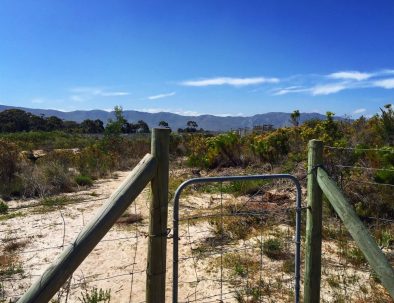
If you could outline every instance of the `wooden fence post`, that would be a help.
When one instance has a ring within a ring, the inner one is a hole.
[[[307,211],[306,230],[305,257],[304,295],[304,303],[317,303],[320,299],[321,262],[322,229],[322,192],[318,184],[317,177],[317,167],[323,164],[323,142],[318,140],[310,140],[308,146],[308,170],[307,193],[307,203],[308,207]]]
[[[28,290],[18,301],[18,303],[40,303],[49,302],[56,293],[110,229],[155,175],[157,170],[157,160],[151,155],[147,154],[133,170],[122,184],[111,196],[96,215],[81,231],[75,239],[46,270],[31,286]]]
[[[146,298],[146,303],[165,303],[165,297],[166,260],[167,230],[168,200],[169,159],[169,139],[170,129],[166,128],[154,128],[152,132],[151,153],[156,159],[158,164],[156,173],[151,182],[151,187],[152,195],[150,203],[149,233],[147,263]]]
[[[327,174],[323,169],[318,169],[317,174],[317,179],[322,190],[341,219],[358,246],[373,269],[381,281],[383,285],[388,291],[392,298],[394,299],[394,271],[382,250],[378,246],[369,231],[364,225],[350,204],[332,179]]]

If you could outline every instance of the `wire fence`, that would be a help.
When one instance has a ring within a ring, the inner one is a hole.
[[[220,182],[216,184],[197,184],[180,200],[179,231],[179,248],[178,302],[294,302],[295,241],[296,211],[294,184],[287,180]]]
[[[294,202],[296,193],[292,184],[285,180],[241,182],[195,185],[187,191],[181,200],[179,234],[179,302],[290,302],[294,300],[295,208]],[[109,196],[95,193],[94,189],[78,198],[58,200],[12,206],[0,222],[0,302],[15,302],[55,259],[65,247],[72,244],[77,234],[89,221]],[[54,298],[53,302],[82,302],[87,296],[97,294],[105,298],[110,290],[111,302],[145,302],[146,264],[146,254],[148,242],[149,189],[146,189],[76,271]],[[390,164],[392,152],[385,149],[362,149],[325,147],[325,168],[338,183],[392,264],[394,260],[394,209],[392,200],[394,187],[393,168]],[[339,219],[329,205],[325,202],[323,222],[322,277],[321,302],[392,302]],[[171,301],[172,265],[171,253],[172,241],[170,232],[168,239],[167,282],[166,300]]]
[[[94,188],[89,192],[85,193],[78,199],[67,196],[48,198],[38,202],[10,207],[8,214],[0,222],[0,302],[15,302],[21,297],[34,281],[40,278],[43,273],[66,247],[73,244],[76,237],[81,230],[90,220],[107,199],[108,195],[104,193],[97,195]],[[149,207],[148,203],[150,192],[148,187],[106,235],[65,284],[53,298],[51,302],[88,302],[86,298],[98,295],[106,303],[110,297],[111,302],[145,302],[146,260],[147,232]]]
[[[394,265],[394,206],[392,198],[394,193],[394,172],[393,166],[389,163],[394,159],[393,149],[357,148],[342,148],[325,146],[325,168],[329,174],[339,185],[345,195],[353,205],[357,213],[368,228],[378,244],[392,265]],[[364,258],[363,254],[358,248],[348,232],[327,201],[325,201],[323,216],[322,280],[322,302],[393,302],[375,274]]]

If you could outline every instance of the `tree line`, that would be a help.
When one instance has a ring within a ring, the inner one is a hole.
[[[149,133],[149,126],[145,121],[140,120],[135,123],[129,122],[124,118],[121,107],[115,107],[115,120],[110,119],[105,126],[103,121],[99,119],[94,120],[86,119],[80,123],[72,121],[63,120],[55,116],[46,117],[43,115],[38,116],[20,109],[11,109],[0,112],[0,132],[5,133],[11,132],[36,131],[61,131],[73,133],[100,134],[107,132],[110,133]]]
[[[0,112],[0,133],[26,132],[31,131],[62,131],[70,133],[97,134],[115,134],[146,133],[150,132],[148,124],[144,121],[140,120],[135,123],[128,122],[124,116],[122,107],[118,106],[115,106],[114,111],[115,119],[109,119],[105,125],[101,119],[86,119],[80,123],[73,121],[63,120],[58,117],[54,116],[45,117],[44,115],[35,115],[20,109],[11,109]],[[192,133],[203,132],[203,129],[198,129],[198,124],[194,121],[188,121],[185,128],[179,128],[177,133]],[[164,121],[160,121],[158,126],[170,128],[168,122]]]

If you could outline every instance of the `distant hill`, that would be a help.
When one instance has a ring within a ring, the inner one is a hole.
[[[185,128],[187,121],[193,120],[197,122],[198,126],[206,130],[217,131],[225,131],[247,127],[251,128],[256,125],[271,124],[276,128],[289,125],[290,113],[278,112],[272,112],[254,115],[249,117],[231,116],[224,117],[211,115],[189,116],[185,116],[167,112],[152,113],[142,112],[131,110],[125,110],[124,115],[129,122],[136,122],[139,120],[143,120],[151,127],[157,126],[159,122],[163,120],[169,123],[170,127],[175,130],[179,128]],[[114,113],[101,110],[95,110],[63,112],[62,111],[46,109],[37,109],[0,105],[0,111],[17,108],[36,115],[52,116],[56,116],[64,120],[68,120],[72,121],[81,122],[86,119],[99,119],[106,123],[110,118],[114,118]],[[300,120],[302,124],[305,120],[317,119],[325,119],[324,115],[317,113],[301,113]]]

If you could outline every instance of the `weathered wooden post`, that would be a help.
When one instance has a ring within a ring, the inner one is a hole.
[[[165,297],[166,260],[167,230],[168,200],[169,159],[169,141],[170,129],[166,128],[156,128],[152,130],[151,154],[157,159],[157,171],[151,182],[152,197],[150,203],[149,233],[147,263],[146,299],[146,303],[165,303]]]
[[[322,190],[341,219],[358,246],[371,266],[378,276],[384,286],[388,291],[394,300],[394,271],[389,262],[382,251],[376,243],[368,229],[364,225],[352,207],[335,183],[323,169],[319,168],[317,172],[317,179]]]
[[[100,241],[145,187],[157,172],[157,162],[154,156],[147,154],[133,170],[122,184],[111,196],[96,215],[81,231],[72,244],[65,249],[61,254],[31,286],[28,290],[18,301],[18,303],[40,303],[49,302],[55,294]]]
[[[317,167],[323,164],[323,142],[318,140],[310,140],[308,146],[308,169],[307,192],[307,203],[308,207],[307,211],[306,230],[305,257],[304,297],[304,303],[317,303],[320,299],[321,262],[322,230],[322,192],[317,180]]]

